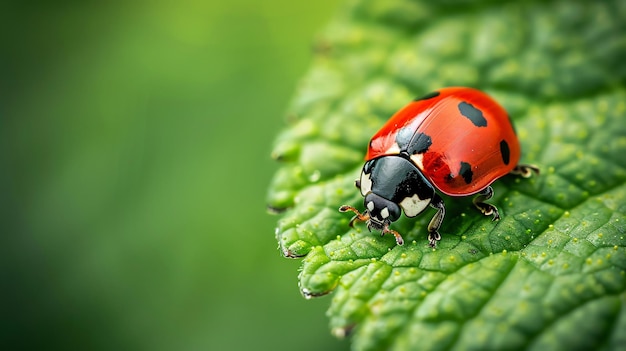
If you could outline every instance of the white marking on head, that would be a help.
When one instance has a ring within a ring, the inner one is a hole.
[[[422,171],[424,170],[423,161],[423,154],[413,154],[415,155],[411,155],[410,158],[417,167],[419,169]]]
[[[369,173],[362,172],[360,182],[360,190],[362,195],[364,196],[368,194],[372,191],[372,182]]]
[[[373,202],[374,201],[371,201],[367,203],[367,208],[369,212],[370,210],[370,212],[374,210],[375,206]]]
[[[415,217],[425,209],[430,203],[432,199],[430,198],[425,199],[421,199],[415,194],[411,197],[407,197],[402,200],[399,204],[402,209],[407,217]]]
[[[389,211],[387,207],[386,207],[382,209],[380,213],[383,219],[385,219],[389,217]]]

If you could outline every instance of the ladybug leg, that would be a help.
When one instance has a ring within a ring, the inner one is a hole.
[[[368,221],[370,217],[367,213],[362,214],[355,208],[351,206],[345,205],[344,205],[339,208],[340,213],[341,212],[346,212],[351,211],[355,213],[355,215],[351,220],[349,223],[350,227],[353,227],[354,223],[356,220],[363,221],[363,222]]]
[[[517,175],[519,175],[525,178],[529,178],[534,173],[538,175],[539,175],[540,171],[538,167],[533,165],[529,165],[521,164],[522,165],[517,165],[514,169],[510,171],[510,174]]]
[[[492,220],[495,221],[500,219],[499,213],[497,208],[493,205],[483,201],[489,200],[493,195],[493,190],[491,186],[478,193],[478,195],[472,200],[477,209],[486,216],[494,215],[493,216]]]
[[[438,231],[442,223],[445,216],[445,205],[442,198],[438,195],[436,193],[429,205],[438,211],[433,217],[430,222],[428,226],[428,238],[430,247],[435,248],[437,243],[437,241],[441,240],[441,236]]]
[[[401,235],[396,231],[389,228],[389,224],[386,224],[381,232],[381,236],[387,233],[389,233],[393,234],[396,240],[396,243],[399,245],[403,245],[404,243],[404,241]]]

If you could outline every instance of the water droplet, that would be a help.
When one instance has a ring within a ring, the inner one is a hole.
[[[319,181],[321,177],[321,172],[318,170],[316,170],[310,174],[308,178],[310,182],[315,182]]]

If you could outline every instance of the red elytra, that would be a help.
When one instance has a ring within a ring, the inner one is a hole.
[[[410,144],[422,145],[423,150],[414,150],[410,158],[427,179],[442,193],[453,196],[465,196],[477,193],[484,189],[497,179],[509,173],[517,166],[521,153],[519,141],[505,109],[485,93],[475,89],[463,87],[451,87],[442,89],[411,102],[396,112],[372,138],[366,156],[367,161],[381,156],[398,154]]]

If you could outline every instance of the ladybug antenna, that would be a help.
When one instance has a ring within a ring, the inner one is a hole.
[[[355,215],[348,224],[353,227],[354,222],[358,220],[358,221],[367,222],[368,224],[368,228],[371,232],[371,218],[368,212],[360,213],[355,207],[344,205],[339,208],[339,212],[354,212]],[[394,230],[389,228],[389,222],[385,221],[381,231],[381,237],[388,233],[392,234],[395,238],[398,245],[403,245],[404,241],[400,233]]]
[[[346,212],[350,211],[355,213],[355,215],[351,220],[349,223],[350,227],[353,227],[356,220],[366,222],[370,220],[370,215],[366,212],[362,214],[355,208],[351,206],[345,205],[344,205],[339,208],[340,213],[341,212]]]

